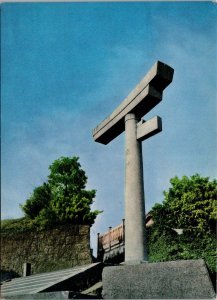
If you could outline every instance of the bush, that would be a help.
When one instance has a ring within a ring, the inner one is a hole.
[[[148,246],[149,258],[151,262],[185,259],[195,259],[204,258],[211,272],[216,272],[216,224],[217,216],[216,212],[217,206],[217,184],[216,180],[210,181],[208,177],[204,178],[197,174],[189,177],[183,176],[180,180],[177,176],[170,180],[172,186],[168,192],[164,192],[165,197],[162,204],[157,204],[153,207],[152,212],[154,223],[152,227],[148,231]],[[179,235],[176,229],[182,229],[183,234]]]

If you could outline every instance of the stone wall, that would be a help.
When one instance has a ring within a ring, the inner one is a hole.
[[[74,225],[68,224],[59,226],[53,229],[45,230],[36,232],[30,231],[22,233],[10,234],[1,234],[1,270],[22,275],[23,263],[28,261],[32,266],[32,274],[57,270],[90,263],[92,262],[90,247],[90,227],[86,225]]]

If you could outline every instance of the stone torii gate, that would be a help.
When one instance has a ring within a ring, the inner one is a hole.
[[[154,135],[162,130],[162,119],[158,116],[146,121],[140,119],[159,103],[162,99],[163,91],[172,81],[174,70],[169,66],[159,61],[157,61],[146,75],[136,87],[120,105],[115,109],[113,113],[98,125],[93,131],[93,137],[95,141],[103,144],[107,144],[115,138],[125,130],[126,139],[125,150],[125,262],[134,263],[148,260],[146,244],[145,223],[145,206],[144,197],[143,174],[142,151],[142,141]]]

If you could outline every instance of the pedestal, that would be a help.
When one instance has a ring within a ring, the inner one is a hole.
[[[209,276],[207,268],[203,260],[183,260],[181,261],[176,261],[156,263],[146,263],[134,265],[124,265],[109,267],[105,267],[103,271],[103,298],[106,299],[215,299],[215,294],[213,286]]]

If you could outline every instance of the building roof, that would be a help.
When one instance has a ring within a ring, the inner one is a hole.
[[[59,291],[78,291],[82,290],[82,283],[85,290],[87,284],[88,278],[91,274],[101,273],[102,267],[102,263],[92,263],[92,264],[70,268],[62,270],[52,272],[42,273],[24,277],[15,278],[9,281],[2,283],[1,290],[1,296],[19,295],[32,294],[44,292]]]

